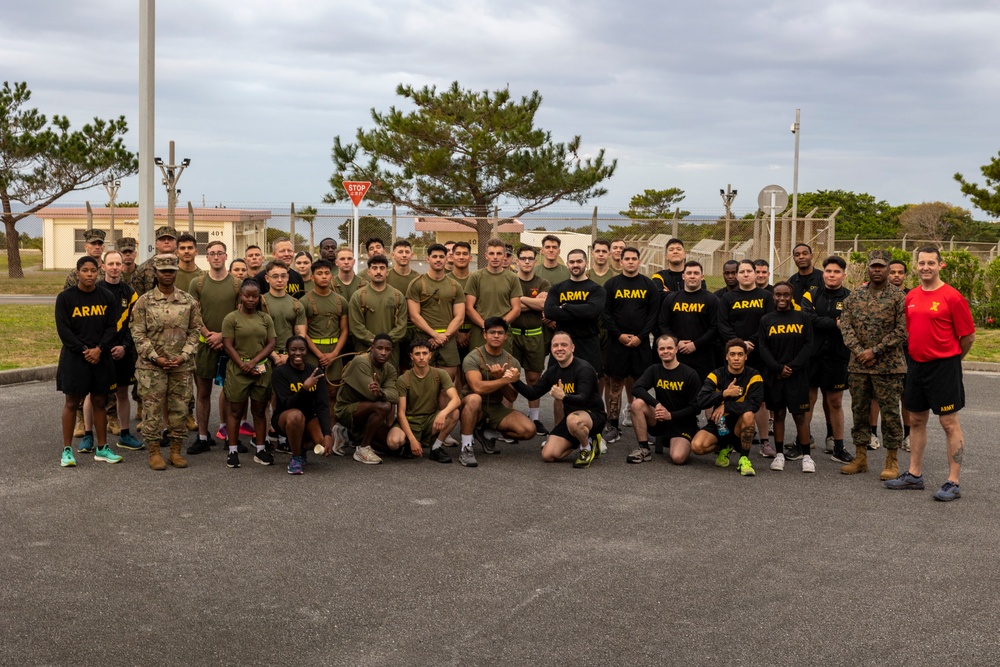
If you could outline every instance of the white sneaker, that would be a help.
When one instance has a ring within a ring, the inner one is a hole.
[[[448,447],[457,447],[460,443],[454,439],[451,435],[448,435],[444,441],[444,445]]]
[[[777,453],[772,462],[769,468],[773,471],[783,471],[785,464],[785,458],[783,453]]]
[[[620,420],[620,424],[624,427],[631,427],[633,426],[631,410],[629,406],[624,406],[621,411]]]
[[[870,437],[870,441],[868,445],[868,450],[876,450],[881,447],[881,443],[878,437],[874,433]]]
[[[369,464],[373,465],[382,463],[382,459],[378,456],[370,446],[363,446],[356,449],[353,456],[354,460],[365,464]]]
[[[332,429],[333,440],[332,453],[337,456],[347,456],[346,448],[350,445],[349,433],[345,426],[337,423]]]
[[[910,444],[910,436],[908,435],[903,438],[901,449],[904,451],[908,451],[907,452],[911,451]]]
[[[827,436],[825,442],[824,453],[832,454],[835,448],[835,441],[833,436]]]
[[[608,450],[607,443],[604,437],[598,437],[599,455],[606,455]]]
[[[815,463],[811,456],[805,455],[802,460],[802,473],[816,473],[816,468]]]

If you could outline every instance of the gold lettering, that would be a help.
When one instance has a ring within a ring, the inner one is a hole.
[[[563,383],[563,389],[565,394],[575,394],[575,383]]]

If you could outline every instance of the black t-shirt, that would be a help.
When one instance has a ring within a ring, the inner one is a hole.
[[[583,410],[605,414],[604,402],[599,394],[597,373],[593,366],[586,361],[574,355],[572,362],[565,369],[557,363],[551,363],[536,384],[530,387],[520,380],[513,384],[518,392],[530,400],[534,400],[540,398],[561,381],[566,394],[563,402],[567,414],[572,411]]]
[[[605,309],[602,315],[604,325],[611,340],[617,340],[621,333],[635,335],[645,340],[655,327],[659,309],[661,288],[651,279],[640,274],[630,277],[621,274],[612,278],[605,283],[606,301]]]
[[[667,268],[655,273],[652,277],[653,281],[658,283],[657,287],[662,291],[664,286],[671,291],[678,291],[684,289],[683,276],[683,271],[672,271]]]
[[[658,327],[659,333],[670,333],[677,336],[679,340],[690,340],[695,343],[696,353],[712,354],[712,345],[718,335],[718,320],[720,301],[715,295],[703,288],[695,292],[679,291],[666,294],[660,310]]]
[[[812,287],[804,296],[801,302],[802,311],[810,318],[813,330],[813,356],[843,363],[848,363],[850,356],[850,352],[844,343],[842,333],[838,325],[839,320],[843,312],[844,303],[851,292],[843,286],[834,291],[823,287]]]
[[[98,287],[89,292],[84,292],[78,285],[58,293],[55,307],[55,315],[57,332],[65,349],[82,355],[83,351],[95,347],[101,347],[102,356],[108,353],[118,334],[117,323],[120,316],[120,307],[116,298],[108,290]]]
[[[813,339],[812,328],[808,314],[801,311],[790,310],[770,312],[761,318],[759,338],[760,344],[758,350],[769,374],[778,374],[786,365],[794,371],[799,371],[805,368],[812,351]]]
[[[303,391],[302,385],[314,371],[315,367],[307,363],[301,372],[288,363],[275,367],[271,379],[271,384],[276,396],[275,418],[288,409],[297,409],[302,412],[307,422],[314,418],[318,419],[323,434],[328,436],[332,433],[327,390],[327,383],[325,376],[321,376],[318,383],[310,390]]]
[[[288,268],[289,277],[285,292],[297,299],[301,299],[305,294],[305,284],[301,275],[294,269]],[[266,277],[266,272],[262,270],[252,278],[260,286],[261,294],[266,294],[269,290],[269,284]]]
[[[601,370],[601,360],[598,324],[606,307],[606,293],[604,288],[588,278],[582,281],[566,280],[550,288],[545,302],[543,311],[546,318],[557,323],[557,329],[564,331],[570,335],[574,343],[577,357],[587,361],[597,370]]]
[[[814,268],[811,274],[803,275],[797,272],[788,278],[788,282],[792,285],[794,303],[801,306],[802,297],[812,286],[820,289],[824,289],[823,273],[821,270]]]
[[[701,409],[714,408],[725,401],[724,415],[741,415],[747,412],[756,413],[763,401],[763,378],[756,369],[746,366],[739,375],[734,375],[729,372],[727,364],[713,371],[706,377],[698,396],[698,404]],[[744,391],[737,397],[724,397],[722,392],[727,389],[735,378],[737,386]]]
[[[117,334],[112,346],[122,345],[128,354],[135,354],[134,342],[132,338],[130,326],[131,310],[138,298],[137,292],[123,281],[113,284],[102,280],[98,282],[98,287],[105,289],[111,293],[118,302],[119,310],[119,317],[116,324]]]
[[[673,369],[665,369],[659,361],[646,370],[635,383],[633,391],[634,395],[653,407],[661,404],[671,413],[672,421],[694,421],[699,410],[697,398],[701,388],[701,381],[696,371],[682,363]]]
[[[727,293],[721,300],[718,322],[719,335],[722,341],[727,341],[733,338],[739,338],[753,343],[755,350],[758,346],[758,338],[760,319],[774,309],[773,296],[765,290],[756,287],[752,290],[744,290],[740,289]]]

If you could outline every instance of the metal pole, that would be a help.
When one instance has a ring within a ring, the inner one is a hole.
[[[396,205],[395,202],[392,206],[391,221],[392,232],[393,242],[395,242],[395,239],[398,239],[397,224],[397,212]]]
[[[357,270],[359,259],[359,209],[357,205],[353,205],[353,231],[352,246],[355,259],[355,270]]]
[[[138,199],[139,203],[138,248],[138,261],[142,262],[153,254],[155,196],[153,163],[155,130],[154,121],[155,99],[155,0],[140,0],[139,17],[139,143],[138,151],[139,161],[139,182]]]
[[[176,178],[174,170],[175,160],[175,143],[172,139],[169,143],[169,148],[168,167],[166,173],[166,185],[168,200],[167,222],[169,227],[176,230],[175,223],[175,213],[177,193],[176,190]]]
[[[770,193],[770,219],[769,242],[769,265],[774,272],[774,265],[775,245],[774,241],[775,237],[775,225],[776,193],[773,189]]]
[[[293,252],[297,250],[296,246],[295,231],[295,207],[294,202],[291,202],[290,211],[290,232],[289,236],[293,246]]]
[[[187,203],[188,231],[193,237],[195,232],[194,225],[194,213],[192,204],[189,200]]]
[[[799,159],[800,123],[800,109],[796,109],[796,116],[792,131],[795,136],[794,161],[793,178],[792,209],[792,228],[791,239],[793,246],[796,241],[797,211],[797,201],[798,181]]]

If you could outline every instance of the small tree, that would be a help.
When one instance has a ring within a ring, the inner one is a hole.
[[[1000,151],[997,156],[992,158],[990,163],[982,166],[980,170],[985,179],[985,186],[981,187],[976,183],[967,182],[961,173],[956,173],[953,178],[961,185],[961,192],[971,200],[976,207],[985,212],[995,219],[1000,218]]]
[[[330,180],[332,191],[323,198],[329,204],[348,199],[340,183],[345,180],[371,181],[372,185],[366,197],[375,204],[399,204],[419,214],[446,218],[476,230],[482,262],[492,226],[489,216],[496,206],[514,206],[513,218],[537,211],[563,200],[582,204],[607,192],[600,184],[613,175],[617,162],[605,163],[603,148],[592,159],[579,156],[581,140],[578,135],[566,144],[553,142],[550,133],[534,126],[534,119],[543,98],[536,91],[516,102],[507,88],[490,93],[464,90],[455,82],[440,94],[435,87],[416,88],[400,84],[395,91],[417,108],[407,113],[392,107],[385,113],[371,112],[375,127],[370,130],[358,129],[355,144],[344,144],[337,135],[331,152],[336,171]]]
[[[23,278],[16,225],[21,220],[32,215],[70,192],[87,189],[98,185],[108,178],[122,178],[138,172],[138,162],[135,155],[126,150],[122,138],[128,130],[124,116],[108,121],[96,118],[80,130],[71,132],[68,117],[55,115],[50,122],[36,109],[24,108],[32,96],[25,82],[12,85],[5,81],[0,92],[0,202],[7,243],[8,275],[12,278]],[[14,213],[13,202],[23,204],[26,209]]]
[[[311,205],[299,208],[294,217],[307,223],[310,227],[309,242],[309,251],[311,254],[315,252],[314,227],[315,219],[318,213],[317,209]]]
[[[385,243],[387,248],[391,248],[393,242],[391,226],[384,218],[366,215],[359,217],[359,237],[358,241],[360,254],[364,253],[363,243],[370,238],[379,238]],[[346,243],[350,243],[353,230],[353,218],[348,218],[338,228],[340,239]]]

